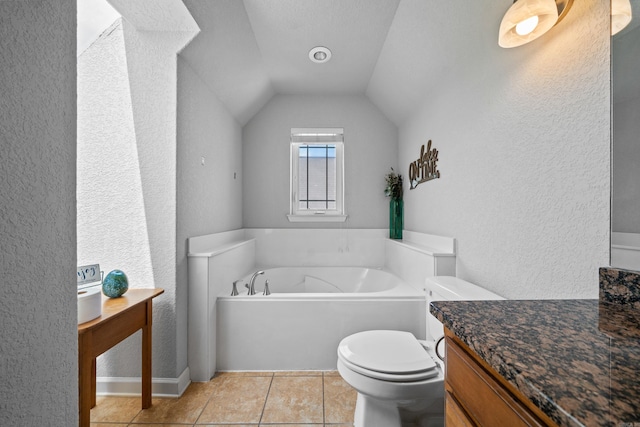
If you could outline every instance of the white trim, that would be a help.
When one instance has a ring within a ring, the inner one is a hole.
[[[344,128],[291,128],[291,136],[293,137],[296,135],[310,135],[308,134],[317,135],[335,135],[337,138],[338,134],[341,138],[336,141],[342,141],[342,137],[344,133]]]
[[[611,266],[625,269],[636,270],[640,270],[640,233],[611,232],[611,247],[610,260]]]
[[[314,214],[300,215],[288,214],[287,217],[290,222],[345,222],[348,216],[349,215],[324,214]]]
[[[246,240],[244,229],[240,228],[240,229],[204,235],[191,237],[186,240],[188,244],[187,249],[188,254],[208,252],[213,248],[223,245]]]
[[[211,252],[204,252],[188,253],[187,256],[190,257],[205,257],[207,258],[213,256],[230,251],[241,246],[248,244],[254,241],[256,239],[249,239],[245,240],[231,243],[217,247],[215,251]]]
[[[446,257],[456,257],[456,253],[443,252],[436,249],[424,246],[419,245],[412,242],[408,242],[400,241],[393,239],[388,240],[393,244],[399,245],[420,253],[431,256]]]
[[[612,248],[624,250],[635,251],[640,251],[640,247],[628,246],[624,245],[620,245],[612,244]]]
[[[112,396],[140,396],[141,392],[141,377],[96,377],[96,392],[99,395]],[[152,378],[152,395],[155,397],[180,397],[184,392],[191,382],[190,377],[189,368],[187,367],[178,378]]]

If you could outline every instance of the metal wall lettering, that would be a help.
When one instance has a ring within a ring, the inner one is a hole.
[[[434,148],[432,150],[432,141],[429,139],[426,150],[423,144],[420,151],[420,157],[409,165],[409,174],[410,188],[411,190],[415,188],[420,184],[435,179],[440,178],[440,173],[437,169],[438,154],[438,150]]]

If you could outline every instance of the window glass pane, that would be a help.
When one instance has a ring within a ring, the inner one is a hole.
[[[313,145],[301,145],[298,154],[298,193],[299,209],[308,210],[336,210],[336,148],[335,144],[327,144],[325,145],[315,144]]]
[[[307,158],[307,151],[306,147],[301,147],[299,153],[300,153],[298,165],[298,191],[299,209],[308,209],[307,204],[308,196],[307,187],[307,176],[308,178],[307,169],[308,165],[306,160]]]

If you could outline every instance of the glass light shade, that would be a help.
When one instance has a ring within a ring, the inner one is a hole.
[[[555,0],[517,0],[510,8],[505,15],[501,23],[499,33],[499,45],[504,48],[516,47],[527,43],[536,39],[544,34],[555,25],[558,20],[558,9]],[[516,27],[520,24],[534,16],[538,16],[538,23],[532,31],[524,34],[520,34],[516,31]]]
[[[325,52],[319,51],[314,54],[314,58],[319,61],[322,61],[326,59],[327,55]]]
[[[611,7],[612,7],[611,24],[611,34],[614,35],[621,31],[623,29],[631,22],[632,18],[632,10],[631,5],[629,0],[612,0]]]
[[[539,20],[538,16],[535,15],[523,21],[516,25],[516,33],[522,36],[530,34],[538,26]]]

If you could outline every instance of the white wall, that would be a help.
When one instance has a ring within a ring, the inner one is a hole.
[[[0,2],[0,151],[0,239],[0,286],[2,293],[0,306],[0,426],[32,426],[41,425],[72,426],[78,423],[76,294],[75,279],[76,254],[75,241],[75,141],[76,137],[75,120],[75,59],[76,1],[45,0],[37,2],[7,1]]]
[[[612,232],[640,233],[640,165],[640,144],[637,139],[640,134],[640,82],[637,77],[640,70],[640,27],[636,27],[633,31],[615,38],[612,44],[614,110],[613,119],[613,176],[612,199]]]
[[[248,228],[303,228],[300,223],[289,223],[285,215],[289,213],[290,133],[292,127],[344,127],[345,149],[345,210],[349,217],[346,223],[319,224],[315,223],[305,225],[311,228],[388,228],[388,200],[384,196],[384,174],[397,165],[397,129],[366,97],[358,95],[310,96],[275,95],[267,105],[243,127],[243,227]]]
[[[236,229],[242,227],[242,134],[241,127],[225,108],[214,93],[182,58],[178,57],[177,165],[177,289],[176,306],[178,315],[177,336],[178,348],[187,349],[188,327],[188,297],[187,238],[195,236]],[[186,352],[178,351],[178,367],[187,367]]]
[[[399,130],[400,164],[403,171],[418,157],[420,146],[430,139],[439,152],[441,179],[429,182],[405,193],[405,227],[410,230],[455,237],[457,241],[457,272],[459,276],[508,298],[598,297],[598,267],[609,264],[609,190],[610,162],[609,2],[598,0],[577,1],[565,19],[541,39],[515,49],[502,49],[497,46],[498,22],[492,23],[496,36],[475,39],[483,43],[481,55],[460,55],[455,78],[444,78],[424,100],[422,107]]]
[[[177,52],[193,35],[187,32],[137,31],[128,20],[122,20],[122,25],[114,26],[78,58],[78,264],[99,263],[106,272],[116,268],[126,272],[131,288],[160,287],[166,292],[154,301],[153,356],[153,377],[177,378],[187,366],[186,346],[178,342],[178,314],[176,275],[176,170],[177,166],[176,121]],[[130,362],[139,360],[140,337],[139,332],[98,359],[98,377],[139,377],[141,364]]]

